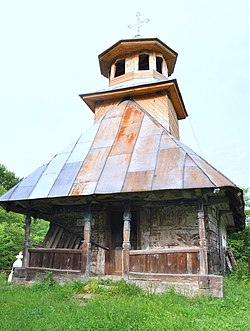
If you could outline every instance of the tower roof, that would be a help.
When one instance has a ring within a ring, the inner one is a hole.
[[[154,51],[162,54],[166,61],[168,70],[168,77],[173,73],[178,54],[168,46],[159,39],[157,38],[138,38],[136,39],[129,39],[121,40],[116,43],[106,50],[99,55],[99,62],[100,66],[101,74],[108,78],[109,74],[109,71],[112,64],[117,60],[124,57],[129,54],[142,51]]]

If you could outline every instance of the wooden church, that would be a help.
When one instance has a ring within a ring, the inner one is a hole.
[[[119,41],[99,55],[100,71],[109,81],[109,85],[105,90],[79,95],[94,114],[93,126],[48,163],[43,165],[1,197],[0,203],[5,209],[26,215],[26,225],[23,266],[15,275],[30,280],[49,271],[59,278],[78,278],[119,276],[143,286],[153,285],[162,289],[169,286],[188,294],[202,293],[223,296],[223,274],[226,268],[227,233],[244,228],[244,206],[242,190],[193,151],[180,142],[178,121],[188,117],[176,79],[169,79],[175,68],[177,53],[157,38],[137,38]],[[29,227],[32,218],[50,221],[50,227],[41,247],[30,247]]]

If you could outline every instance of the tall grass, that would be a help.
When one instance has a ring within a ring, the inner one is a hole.
[[[47,279],[40,283],[35,283],[29,286],[8,284],[3,278],[0,282],[0,330],[51,331],[81,330],[106,331],[141,330],[146,331],[199,330],[216,330],[245,331],[250,330],[250,284],[249,279],[240,279],[236,277],[225,277],[225,293],[224,298],[199,297],[185,297],[172,291],[162,294],[152,294],[144,292],[139,288],[124,281],[117,282],[97,280],[86,282],[75,281],[59,285],[48,275]],[[85,299],[85,294],[91,295],[91,299]]]

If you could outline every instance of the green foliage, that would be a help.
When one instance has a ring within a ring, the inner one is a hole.
[[[246,228],[243,230],[236,233],[233,233],[229,235],[228,242],[230,247],[231,247],[233,254],[236,259],[238,264],[241,264],[241,262],[246,264],[250,255],[250,226],[249,222],[250,212],[250,199],[248,195],[249,190],[247,189],[243,189],[244,195],[245,206],[246,224]]]
[[[0,269],[11,269],[12,265],[15,260],[18,253],[23,250],[24,242],[25,220],[24,216],[16,213],[10,212],[6,212],[1,206],[0,208]],[[5,166],[0,165],[0,195],[4,194],[4,193],[14,185],[18,183],[20,179],[17,176],[16,178],[14,173],[7,170]],[[31,246],[37,243],[42,242],[47,231],[48,227],[48,222],[41,220],[38,221],[32,221],[31,226]]]
[[[235,258],[238,260],[241,260],[247,262],[248,258],[250,254],[250,226],[245,226],[247,227],[243,230],[239,232],[230,234],[229,239],[229,244],[231,248]]]
[[[20,180],[20,178],[16,177],[14,172],[9,171],[4,165],[0,164],[0,186],[1,186],[6,190],[8,190],[18,183]]]
[[[16,255],[23,249],[24,237],[24,217],[11,212],[8,213],[1,208],[0,209],[0,243],[1,241],[0,250],[0,269],[10,269],[12,265],[15,260]]]
[[[243,189],[244,196],[245,208],[246,221],[246,225],[250,226],[250,198],[248,194],[249,194],[249,189]]]
[[[91,281],[87,283],[73,282],[62,285],[56,284],[47,288],[39,287],[35,284],[30,286],[17,285],[3,286],[1,290],[0,330],[51,331],[81,330],[86,331],[118,331],[132,330],[143,331],[159,331],[163,330],[174,331],[191,331],[201,330],[232,331],[249,330],[250,320],[250,282],[243,282],[228,276],[225,280],[225,298],[187,297],[181,296],[172,291],[162,294],[148,294],[140,290],[135,290],[135,286],[124,282],[98,281]],[[76,294],[85,289],[90,282],[95,288],[99,283],[99,288],[105,286],[110,290],[93,294],[90,299],[80,300]],[[115,293],[119,287],[122,293]]]
[[[0,265],[0,269],[11,269],[12,265],[15,260],[16,255],[23,250],[24,243],[25,223],[25,216],[21,215],[11,212],[7,213],[4,209],[0,208]],[[30,237],[31,241],[31,246],[40,242],[42,242],[47,231],[48,227],[48,222],[41,220],[37,221],[32,221],[31,226],[31,233]]]

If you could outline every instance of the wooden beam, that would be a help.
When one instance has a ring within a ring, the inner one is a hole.
[[[90,210],[84,212],[84,239],[82,249],[82,273],[84,273],[86,278],[89,278],[90,271],[91,251],[91,227],[92,213]]]
[[[30,241],[30,229],[31,219],[30,215],[27,215],[25,221],[25,235],[24,246],[24,250],[23,257],[24,255],[23,262],[23,267],[28,267],[29,265],[29,250],[28,252]]]
[[[123,247],[122,254],[122,275],[124,279],[128,279],[129,269],[129,252],[131,248],[130,238],[131,228],[131,223],[130,225],[131,218],[130,205],[126,203],[125,208],[123,215],[123,219],[124,223],[123,228],[123,244],[122,249]]]
[[[204,201],[200,200],[198,202],[198,219],[199,233],[200,241],[199,239],[200,249],[200,274],[204,275],[208,274],[208,270],[207,251],[207,246],[205,228],[205,222],[204,211],[203,202]]]

